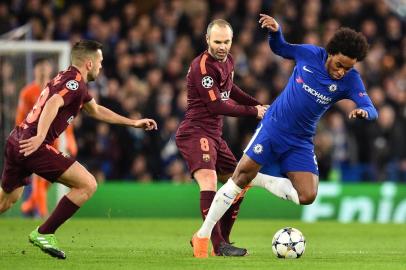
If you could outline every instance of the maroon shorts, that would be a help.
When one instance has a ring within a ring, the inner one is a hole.
[[[19,153],[19,143],[16,134],[17,132],[14,130],[7,140],[5,151],[5,155],[1,186],[6,193],[10,193],[17,188],[28,184],[27,177],[34,173],[46,179],[51,182],[53,182],[59,178],[75,161],[73,158],[65,156],[53,147],[47,144],[43,144],[34,152],[30,155],[26,157]]]
[[[186,161],[192,175],[197,169],[210,169],[215,171],[220,174],[225,174],[232,173],[236,167],[237,161],[227,144],[222,138],[215,139],[203,133],[198,133],[180,134],[178,133],[176,137],[176,144],[183,157]]]

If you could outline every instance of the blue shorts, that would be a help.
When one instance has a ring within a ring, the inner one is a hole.
[[[269,166],[273,163],[279,163],[281,172],[284,176],[288,172],[310,172],[316,175],[319,175],[316,157],[314,151],[314,146],[312,142],[311,137],[303,138],[285,133],[274,127],[269,127],[265,128],[262,123],[260,123],[255,133],[248,144],[244,152],[247,155],[257,163],[263,166]]]

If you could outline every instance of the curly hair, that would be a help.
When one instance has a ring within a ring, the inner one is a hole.
[[[339,29],[334,35],[328,43],[326,47],[327,52],[332,55],[335,55],[340,53],[344,55],[353,59],[357,59],[357,61],[362,61],[366,56],[369,46],[367,41],[364,35],[349,28],[343,28]]]

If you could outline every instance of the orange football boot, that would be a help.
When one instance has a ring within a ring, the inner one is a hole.
[[[193,256],[197,258],[208,258],[208,254],[209,238],[199,238],[197,235],[197,233],[195,233],[192,238],[190,242],[190,243],[193,248]]]

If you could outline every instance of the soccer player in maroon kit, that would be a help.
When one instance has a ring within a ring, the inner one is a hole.
[[[158,129],[155,121],[151,119],[143,119],[135,120],[121,116],[102,106],[98,105],[88,92],[86,83],[95,80],[102,66],[102,45],[95,41],[82,40],[73,46],[71,54],[72,65],[66,70],[61,72],[47,84],[31,111],[23,122],[12,131],[7,140],[0,192],[0,213],[6,212],[21,196],[27,177],[34,173],[52,182],[56,181],[72,189],[63,197],[47,220],[29,235],[29,241],[50,255],[62,259],[66,258],[65,253],[59,248],[54,234],[56,230],[80,208],[96,191],[97,185],[95,178],[78,162],[72,158],[61,153],[52,146],[53,141],[65,130],[82,108],[93,118],[113,124],[125,125],[147,130]]]
[[[219,19],[213,21],[208,25],[206,38],[208,46],[208,50],[204,52],[193,60],[187,76],[188,98],[188,105],[185,118],[180,125],[176,135],[176,144],[187,163],[190,171],[200,187],[200,208],[203,220],[209,209],[217,190],[217,179],[223,182],[227,180],[237,166],[237,161],[222,137],[223,115],[238,117],[239,116],[252,116],[262,120],[267,107],[262,105],[255,99],[244,92],[233,83],[234,63],[229,51],[231,47],[233,33],[231,25],[227,21]],[[247,249],[235,247],[230,244],[229,235],[238,213],[243,196],[240,196],[233,204],[212,232],[211,239],[213,246],[213,255],[222,256],[246,256]],[[208,254],[202,254],[194,251],[194,257],[204,257]]]

